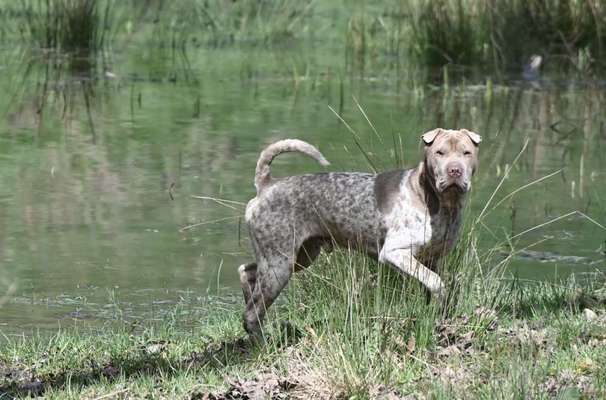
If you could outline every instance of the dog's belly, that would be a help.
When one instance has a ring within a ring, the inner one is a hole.
[[[327,225],[324,233],[325,237],[332,240],[341,247],[359,250],[370,255],[377,256],[384,242],[386,229],[375,221],[356,221],[356,224],[344,224],[337,222],[333,222]]]

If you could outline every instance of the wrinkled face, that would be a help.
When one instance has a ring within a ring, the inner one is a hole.
[[[471,190],[471,178],[477,166],[478,160],[478,148],[481,138],[478,134],[465,129],[457,130],[447,130],[439,128],[424,134],[422,138],[425,144],[425,161],[428,174],[434,179],[436,192],[443,193],[454,190],[461,194]]]

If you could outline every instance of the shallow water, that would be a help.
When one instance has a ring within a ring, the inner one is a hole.
[[[483,135],[480,169],[476,177],[468,215],[478,216],[527,139],[528,145],[486,210],[517,188],[559,170],[555,175],[509,198],[486,216],[480,236],[481,250],[577,209],[606,225],[605,96],[604,83],[549,79],[532,85],[515,79],[487,82],[487,76],[477,73],[443,85],[392,63],[366,65],[363,71],[346,63],[341,54],[312,46],[267,50],[242,48],[196,49],[184,55],[134,45],[103,63],[78,69],[44,63],[31,54],[3,50],[0,132],[0,293],[5,293],[0,310],[0,331],[7,333],[45,331],[80,323],[97,323],[121,317],[154,319],[183,299],[203,299],[220,287],[223,293],[238,293],[236,267],[251,258],[245,230],[241,225],[242,204],[254,195],[252,176],[260,149],[279,138],[297,137],[317,145],[332,164],[327,170],[372,170],[353,137],[329,108],[339,111],[355,132],[377,171],[416,163],[420,157],[419,135],[435,127],[467,127]],[[524,279],[550,279],[605,268],[606,231],[577,213],[513,239],[516,249],[539,243],[513,260],[511,270]],[[275,176],[318,171],[322,168],[300,155],[283,155],[272,165]],[[224,204],[191,197],[204,196],[241,202]],[[356,104],[356,99],[372,123],[372,129]]]

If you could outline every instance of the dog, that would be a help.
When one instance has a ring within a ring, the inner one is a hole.
[[[382,263],[388,264],[404,275],[414,277],[424,285],[430,294],[441,300],[445,295],[445,287],[440,277],[435,271],[439,262],[454,246],[458,238],[466,195],[471,188],[471,179],[477,167],[480,135],[465,129],[449,130],[439,128],[423,134],[424,157],[417,167],[375,174],[354,172],[348,173],[336,172],[312,174],[273,179],[270,173],[270,164],[277,155],[286,152],[298,152],[308,155],[325,167],[330,164],[315,147],[303,141],[295,139],[282,140],[268,146],[261,154],[256,166],[254,182],[258,194],[247,204],[245,217],[256,260],[238,267],[246,307],[243,316],[244,329],[251,335],[258,335],[266,312],[287,284],[292,274],[309,266],[324,248],[330,248],[334,245],[358,249]]]

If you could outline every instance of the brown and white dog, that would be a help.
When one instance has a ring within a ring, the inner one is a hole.
[[[425,145],[424,158],[416,168],[392,171],[378,174],[331,172],[271,179],[269,165],[277,155],[284,152],[300,152],[312,157],[324,166],[329,164],[315,147],[303,141],[292,139],[276,142],[265,149],[258,160],[255,177],[257,196],[248,203],[245,215],[256,261],[239,267],[240,278],[246,306],[244,313],[244,327],[250,334],[258,334],[266,311],[287,284],[293,272],[309,266],[323,249],[336,245],[356,248],[407,275],[416,278],[436,297],[441,298],[445,295],[444,283],[435,271],[439,261],[452,249],[458,237],[465,197],[471,186],[471,178],[478,164],[478,146],[482,137],[465,129],[457,130],[436,129],[421,135]]]

